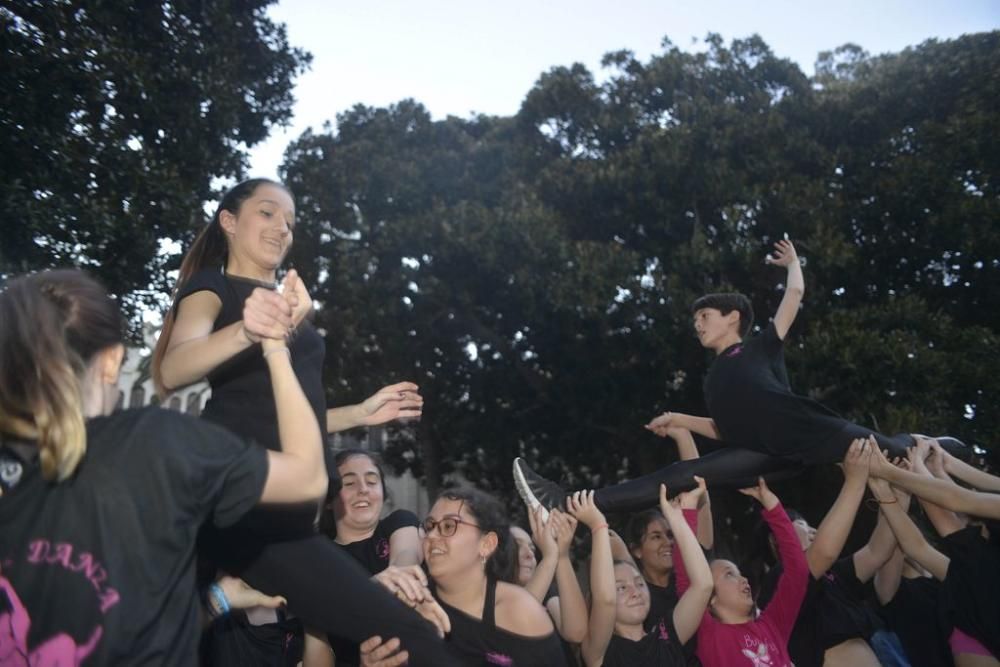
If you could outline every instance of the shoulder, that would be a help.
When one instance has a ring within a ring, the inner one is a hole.
[[[199,270],[195,273],[182,284],[178,286],[177,294],[175,300],[178,303],[185,298],[193,294],[200,292],[209,292],[215,294],[221,300],[226,290],[226,279],[219,268],[207,268]]]
[[[497,627],[512,633],[532,637],[541,637],[549,635],[554,631],[554,627],[548,614],[542,605],[524,588],[504,582],[498,582],[496,596],[496,617]]]
[[[417,528],[419,525],[419,521],[417,517],[413,512],[403,509],[397,509],[379,521],[379,532],[385,535],[390,536],[398,530],[409,527]]]

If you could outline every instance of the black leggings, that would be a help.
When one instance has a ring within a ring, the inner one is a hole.
[[[677,462],[645,476],[596,491],[594,497],[596,505],[604,512],[633,512],[648,508],[658,501],[660,484],[665,484],[670,495],[695,488],[694,476],[703,477],[709,487],[742,488],[755,486],[759,476],[770,482],[788,478],[796,475],[809,465],[842,461],[853,439],[874,436],[882,450],[889,450],[889,457],[902,456],[913,443],[913,438],[908,434],[886,436],[846,421],[845,427],[834,437],[820,444],[789,455],[778,455],[735,447],[726,447],[696,459]]]
[[[375,634],[386,640],[397,637],[410,656],[408,664],[418,666],[457,665],[457,661],[453,658],[431,624],[399,601],[382,586],[372,582],[368,573],[355,560],[334,544],[330,538],[320,535],[269,543],[254,535],[253,524],[257,523],[251,513],[232,529],[203,531],[201,547],[218,568],[240,577],[252,587],[268,595],[281,595],[287,599],[289,611],[302,618],[305,625],[361,643]]]

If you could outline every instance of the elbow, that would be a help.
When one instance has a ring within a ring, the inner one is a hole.
[[[318,468],[313,468],[307,480],[305,480],[302,488],[304,496],[309,500],[315,500],[320,502],[326,497],[329,486],[329,478],[323,465]]]

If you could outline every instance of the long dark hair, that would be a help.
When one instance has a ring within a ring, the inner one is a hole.
[[[376,453],[356,448],[350,448],[336,451],[326,447],[325,453],[327,472],[331,479],[328,489],[327,496],[321,511],[319,522],[319,531],[332,539],[336,538],[337,534],[336,517],[332,506],[340,492],[341,484],[332,482],[335,478],[339,480],[339,467],[350,459],[361,456],[369,459],[379,473],[383,496],[383,503],[390,498],[385,481],[385,474],[382,460]]]
[[[258,187],[262,185],[273,185],[288,190],[282,183],[266,178],[255,178],[240,182],[224,194],[210,222],[199,232],[192,245],[185,255],[180,266],[178,279],[173,294],[174,298],[181,287],[196,273],[204,268],[224,266],[228,258],[228,242],[220,221],[222,212],[227,211],[236,215],[245,201],[253,196]],[[175,319],[176,304],[172,304],[164,317],[163,326],[153,353],[150,369],[157,393],[163,398],[170,390],[163,384],[161,366],[168,347]]]
[[[51,270],[11,280],[0,296],[0,433],[35,442],[39,450],[39,461],[44,479],[60,482],[71,476],[86,452],[86,432],[84,422],[81,379],[94,354],[122,342],[122,318],[118,307],[98,282],[79,270]]]
[[[454,488],[443,491],[437,498],[463,502],[465,507],[476,521],[483,533],[493,532],[497,535],[498,543],[497,547],[486,561],[486,574],[498,580],[510,583],[516,583],[517,550],[510,532],[510,521],[501,503],[490,495],[472,488]]]

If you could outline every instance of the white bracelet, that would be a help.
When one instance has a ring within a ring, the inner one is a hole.
[[[263,356],[265,359],[272,354],[281,351],[285,352],[288,356],[289,360],[291,360],[291,356],[289,348],[285,346],[286,347],[274,348],[263,353]]]

